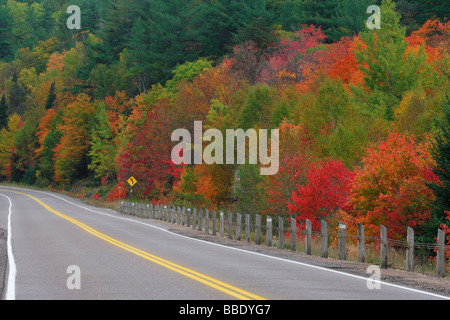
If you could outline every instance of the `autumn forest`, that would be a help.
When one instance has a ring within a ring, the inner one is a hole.
[[[287,217],[295,215],[300,223],[309,218],[317,231],[321,220],[342,221],[355,230],[358,223],[364,224],[369,235],[377,233],[380,225],[388,226],[389,238],[404,239],[408,225],[417,232],[418,241],[433,242],[438,227],[450,234],[450,122],[449,69],[450,29],[448,1],[423,0],[320,0],[69,0],[0,0],[0,178],[2,182],[73,192],[77,196],[112,202],[130,197],[130,187],[126,181],[133,176],[138,182],[132,191],[135,198],[156,203],[171,203],[245,213]],[[176,164],[171,161],[172,133],[179,128],[193,130],[195,121],[202,121],[205,129],[279,129],[280,168],[275,176],[260,175],[260,165]],[[69,29],[67,7],[74,4],[81,9],[81,29]],[[380,28],[369,28],[367,8],[376,4],[380,9]]]

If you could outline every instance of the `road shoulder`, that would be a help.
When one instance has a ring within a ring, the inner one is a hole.
[[[0,293],[1,297],[4,297],[4,291],[6,283],[7,263],[8,259],[7,256],[7,231],[3,229],[0,229]]]
[[[366,273],[370,264],[351,261],[343,261],[331,258],[324,258],[308,255],[302,252],[294,252],[287,250],[282,250],[275,247],[269,247],[243,241],[238,241],[224,237],[208,235],[196,230],[190,228],[169,224],[172,226],[169,231],[182,235],[193,238],[250,251],[285,259],[296,261],[355,275],[369,278],[371,274]],[[397,285],[411,288],[436,294],[450,297],[450,277],[441,278],[416,272],[408,272],[403,270],[393,269],[381,269],[381,281]],[[164,222],[158,221],[158,223],[167,224]]]

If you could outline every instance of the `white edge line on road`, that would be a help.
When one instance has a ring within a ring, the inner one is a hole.
[[[41,193],[55,197],[70,204],[91,212],[139,224],[147,226],[173,235],[194,241],[202,242],[203,243],[241,252],[281,261],[295,264],[320,270],[342,275],[366,281],[369,279],[362,276],[355,275],[310,264],[277,257],[255,252],[219,244],[210,242],[204,240],[193,238],[178,234],[151,224],[120,216],[117,213],[111,214],[90,209],[90,208],[77,204],[49,192],[28,189],[16,188],[18,189]],[[380,284],[405,290],[427,295],[443,299],[450,300],[450,297],[437,294],[412,288],[378,280],[370,279],[371,283],[380,283]],[[15,188],[14,186],[9,188]],[[105,209],[111,211],[110,209]]]
[[[12,202],[10,198],[0,193],[0,195],[8,199],[9,203],[8,225],[7,248],[8,270],[7,288],[6,291],[5,300],[15,300],[15,282],[17,271],[14,257],[12,247],[12,230],[11,226],[12,210]]]

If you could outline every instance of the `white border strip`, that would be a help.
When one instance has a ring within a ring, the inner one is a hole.
[[[264,254],[247,250],[206,241],[181,235],[159,227],[146,223],[114,214],[110,214],[94,210],[72,202],[49,192],[27,189],[15,188],[20,190],[24,190],[41,193],[55,197],[70,204],[91,212],[139,224],[146,226],[180,237],[194,241],[198,241],[210,245],[212,245],[232,250],[238,251],[263,257],[299,265],[346,276],[366,281],[368,281],[368,278],[322,267],[300,262]],[[427,295],[446,300],[450,300],[450,296],[445,296],[404,286],[398,285],[392,283],[370,279],[371,283],[376,283],[417,293]],[[104,210],[110,210],[109,208]]]
[[[16,300],[15,289],[15,284],[17,272],[15,261],[12,248],[12,230],[11,226],[12,210],[12,202],[10,198],[0,193],[0,195],[8,199],[9,203],[8,225],[7,246],[7,255],[9,264],[8,265],[8,272],[7,287],[5,296],[5,300]]]

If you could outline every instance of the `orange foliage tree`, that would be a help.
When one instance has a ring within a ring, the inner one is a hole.
[[[380,224],[387,227],[389,236],[398,239],[404,239],[406,235],[406,230],[408,226],[419,232],[421,227],[431,219],[430,207],[435,198],[432,190],[428,187],[426,183],[437,183],[438,177],[431,171],[435,161],[431,158],[429,142],[418,143],[413,135],[392,132],[387,140],[383,141],[378,146],[371,146],[362,160],[363,166],[356,173],[348,204],[351,220],[347,223],[355,227],[357,223],[364,224],[369,235],[378,235]]]
[[[87,171],[87,153],[89,149],[89,122],[95,112],[95,108],[90,99],[86,94],[79,94],[74,102],[68,105],[64,112],[62,124],[58,128],[62,134],[60,143],[55,150],[55,180],[63,185],[68,185],[81,175]]]

